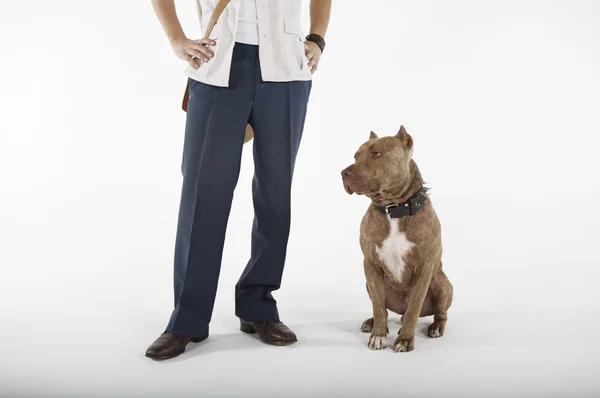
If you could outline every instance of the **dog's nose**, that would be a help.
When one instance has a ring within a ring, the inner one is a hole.
[[[342,178],[347,178],[351,176],[352,174],[350,168],[346,168],[341,172]]]

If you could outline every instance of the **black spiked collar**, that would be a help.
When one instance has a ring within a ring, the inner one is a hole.
[[[374,206],[377,210],[390,218],[400,218],[409,215],[413,215],[424,206],[428,199],[427,191],[430,190],[422,185],[418,192],[406,201],[407,202],[396,204],[392,204],[385,206]]]

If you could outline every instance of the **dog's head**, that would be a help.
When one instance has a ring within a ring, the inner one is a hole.
[[[366,195],[372,197],[382,193],[394,191],[399,186],[405,184],[410,177],[410,165],[413,149],[413,139],[402,125],[399,131],[395,136],[389,136],[380,138],[372,131],[369,140],[360,146],[354,157],[356,162],[342,171],[343,186],[348,194]]]

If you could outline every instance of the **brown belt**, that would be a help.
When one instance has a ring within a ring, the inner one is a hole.
[[[205,31],[204,38],[209,38],[210,35],[220,16],[230,1],[231,0],[220,0],[217,4],[210,19]],[[184,112],[187,112],[188,105],[189,99],[189,80],[188,82],[185,91],[182,103],[182,108]],[[244,144],[253,139],[254,133],[252,127],[247,123],[245,133]]]

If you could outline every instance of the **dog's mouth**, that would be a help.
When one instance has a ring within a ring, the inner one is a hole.
[[[352,195],[354,192],[350,186],[347,181],[343,181],[343,185],[346,192],[350,195]]]
[[[343,185],[345,190],[347,194],[351,195],[355,194],[360,196],[365,195],[369,195],[372,191],[373,190],[368,187],[363,185],[359,182],[355,181],[349,181],[349,179],[344,179],[343,181]]]

